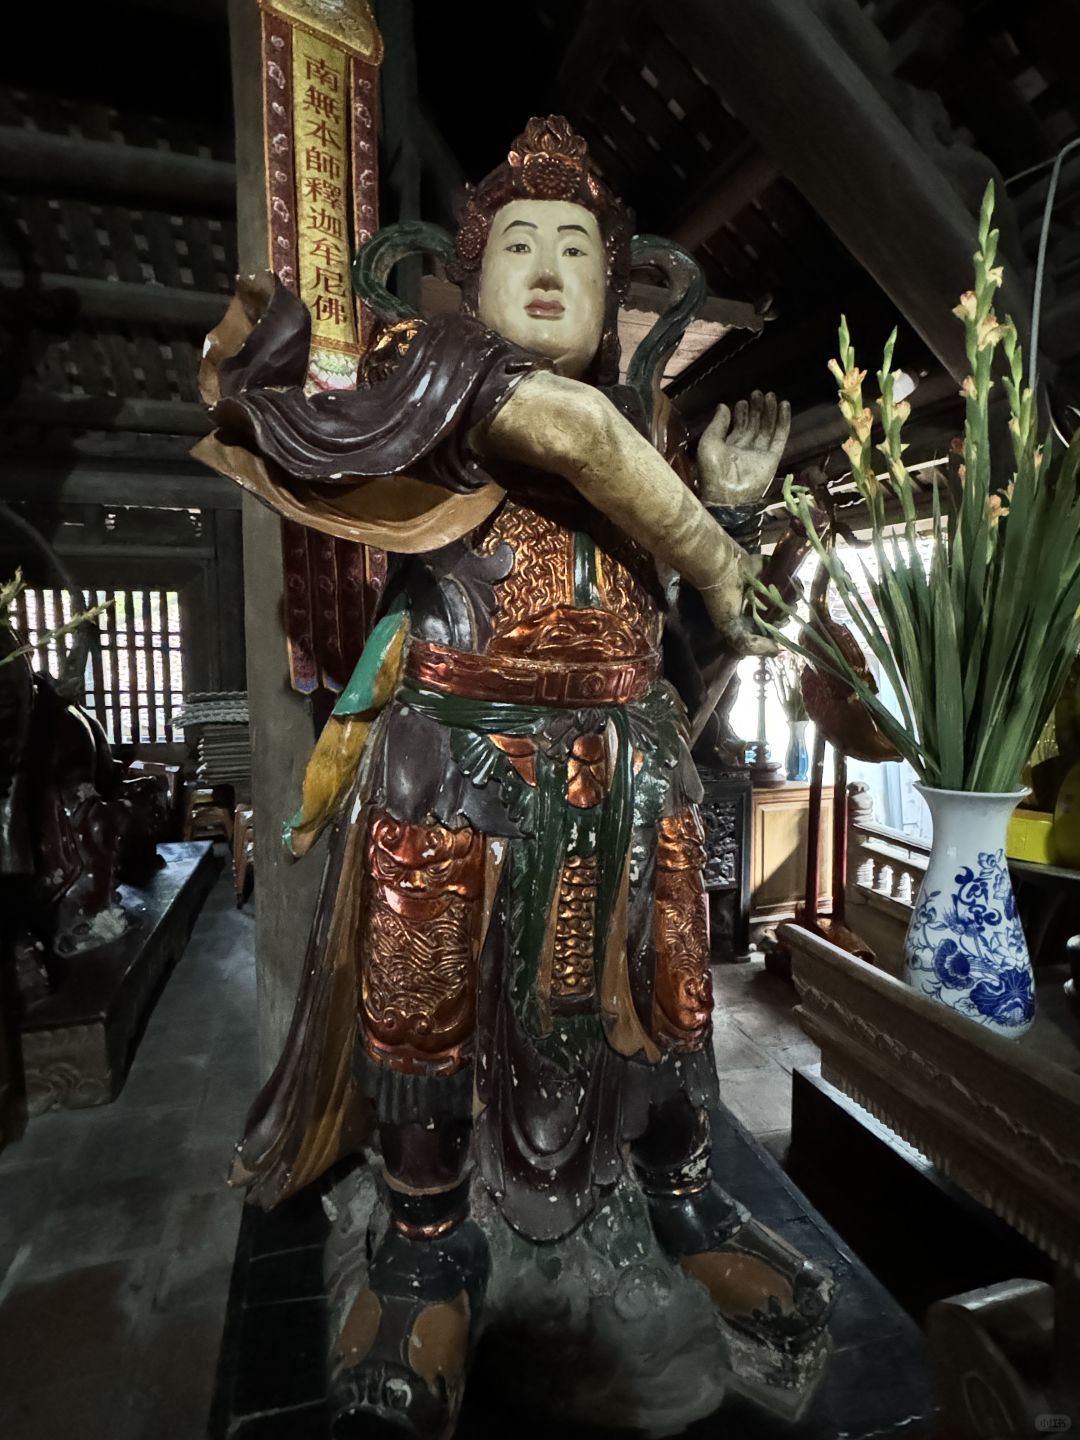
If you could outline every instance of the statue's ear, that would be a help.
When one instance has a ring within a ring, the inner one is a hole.
[[[452,258],[454,251],[454,238],[442,227],[418,221],[396,223],[382,228],[361,247],[354,259],[352,269],[353,290],[360,301],[368,306],[384,325],[420,318],[415,310],[388,290],[386,283],[392,268],[399,261],[413,254],[431,254],[445,263]]]
[[[693,256],[674,241],[651,235],[636,235],[631,242],[631,268],[636,270],[649,267],[660,271],[665,279],[671,300],[634,352],[628,368],[627,383],[637,391],[649,414],[652,409],[654,387],[658,385],[665,364],[679,344],[689,324],[703,306],[706,294],[705,280],[701,268]]]

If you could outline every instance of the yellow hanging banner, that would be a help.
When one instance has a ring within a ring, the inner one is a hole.
[[[358,348],[355,308],[351,291],[349,220],[349,134],[347,57],[344,52],[298,28],[293,33],[293,100],[297,257],[300,296],[311,310],[313,349],[346,352],[355,358]]]

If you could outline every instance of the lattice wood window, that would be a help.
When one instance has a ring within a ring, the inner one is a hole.
[[[88,591],[88,600],[97,603],[115,602],[99,617],[100,648],[92,646],[84,677],[84,701],[104,727],[111,743],[171,742],[174,737],[169,718],[183,701],[184,677],[178,592],[157,590]],[[74,613],[70,591],[26,588],[17,599],[10,617],[17,631],[37,646],[36,666],[56,676],[60,671],[60,650],[70,651],[73,636],[39,644],[41,637],[62,624]]]

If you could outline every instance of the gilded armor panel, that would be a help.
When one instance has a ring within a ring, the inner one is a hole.
[[[465,1049],[475,1027],[477,939],[482,918],[484,867],[484,838],[469,827],[453,830],[443,825],[416,825],[397,821],[384,812],[374,812],[367,845],[366,920],[361,938],[360,997],[367,1052],[380,1063],[407,1073],[450,1075],[467,1063]]]
[[[671,1050],[687,1051],[699,1048],[707,1038],[713,1003],[709,956],[708,904],[702,876],[705,856],[703,827],[696,806],[687,806],[674,815],[662,818],[658,828],[655,910],[656,971],[654,1001],[654,1026],[657,1038]]]

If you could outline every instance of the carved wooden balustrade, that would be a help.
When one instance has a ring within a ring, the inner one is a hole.
[[[873,948],[877,965],[891,974],[900,976],[903,964],[903,943],[918,890],[927,867],[930,844],[875,823],[868,785],[858,781],[849,787],[848,872],[847,892],[848,924]]]

